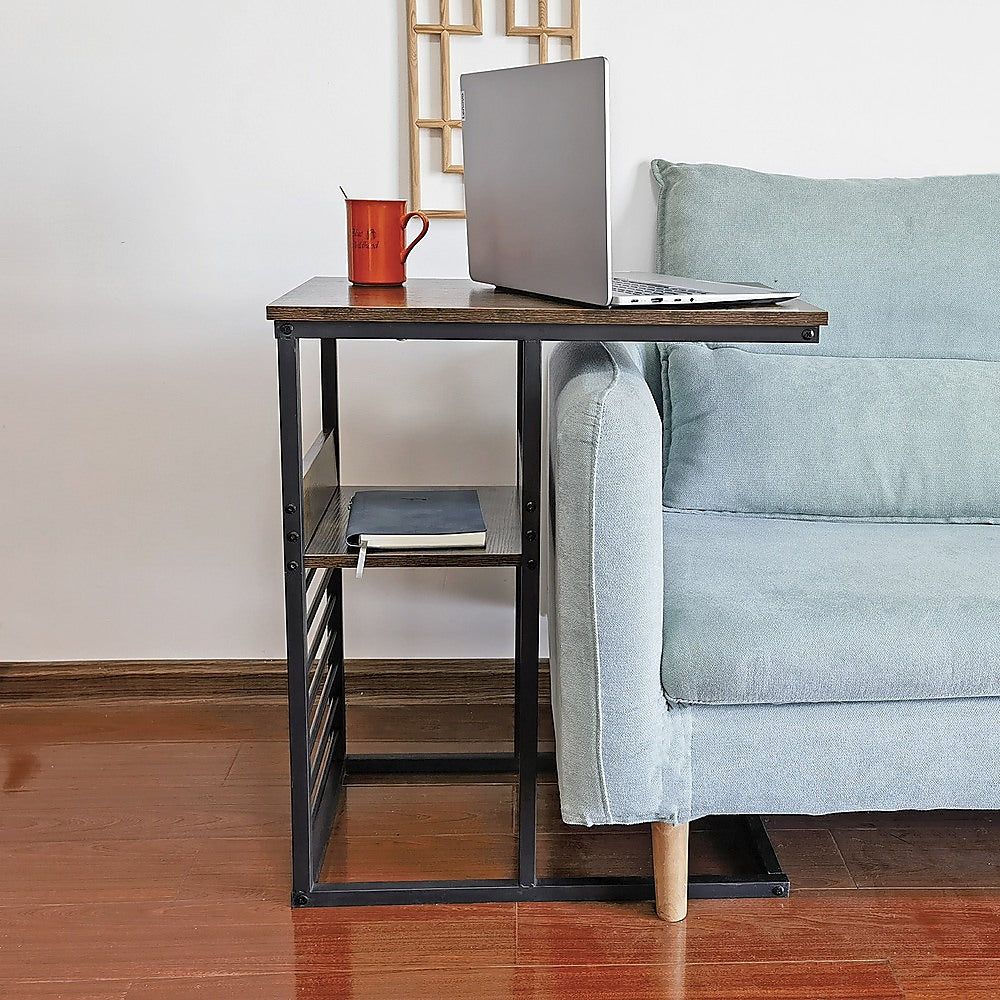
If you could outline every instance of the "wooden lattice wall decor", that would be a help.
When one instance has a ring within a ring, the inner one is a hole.
[[[472,0],[471,23],[453,23],[451,17],[451,0],[441,0],[438,23],[419,23],[417,19],[417,0],[406,0],[409,89],[410,208],[422,210],[428,216],[446,218],[466,218],[464,209],[428,209],[423,206],[421,198],[421,136],[434,130],[440,131],[442,153],[441,172],[448,174],[462,174],[463,166],[453,160],[453,131],[463,126],[452,107],[451,62],[451,36],[483,36],[482,0]],[[580,56],[580,0],[569,0],[569,25],[549,25],[548,0],[537,0],[538,25],[520,25],[516,23],[515,0],[505,0],[505,35],[537,39],[539,63],[549,62],[549,42],[550,38],[569,39],[572,59]],[[437,117],[420,117],[419,100],[418,35],[438,35],[440,48],[441,108]]]

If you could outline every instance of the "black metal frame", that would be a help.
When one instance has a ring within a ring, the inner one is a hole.
[[[654,898],[652,878],[538,878],[536,867],[536,797],[538,772],[555,768],[554,754],[538,752],[538,636],[541,460],[541,341],[545,339],[649,339],[648,331],[635,327],[602,327],[573,338],[573,328],[509,325],[275,322],[277,340],[292,810],[292,906],[320,906],[535,900],[634,900]],[[346,753],[342,586],[340,568],[306,568],[306,552],[315,516],[308,519],[301,429],[299,340],[321,338],[322,435],[311,457],[326,449],[333,480],[327,487],[339,484],[339,443],[337,338],[390,338],[403,334],[412,339],[517,340],[517,421],[522,555],[516,569],[515,654],[515,729],[513,753],[383,755]],[[321,883],[323,861],[345,779],[352,774],[405,774],[516,774],[518,781],[518,869],[516,878],[448,881]],[[790,887],[760,819],[746,819],[748,834],[760,865],[757,871],[734,876],[690,876],[690,898],[787,896]],[[754,328],[754,340],[815,339],[815,329]],[[671,327],[672,340],[712,340],[705,327]]]

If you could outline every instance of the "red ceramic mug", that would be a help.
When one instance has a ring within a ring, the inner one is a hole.
[[[405,200],[375,200],[347,199],[348,273],[350,282],[365,285],[402,285],[405,281],[405,261],[412,249],[427,233],[429,225],[428,217],[418,211],[407,213]],[[422,220],[422,230],[409,244],[405,244],[405,227],[414,216]]]

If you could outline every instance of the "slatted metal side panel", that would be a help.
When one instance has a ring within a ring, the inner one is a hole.
[[[343,779],[346,748],[344,666],[343,647],[343,596],[341,571],[337,569],[314,570],[307,587],[307,651],[308,677],[307,713],[309,764],[310,809],[314,848],[313,878],[317,880]]]

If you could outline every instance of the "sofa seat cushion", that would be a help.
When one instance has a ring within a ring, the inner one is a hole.
[[[883,701],[1000,695],[1000,525],[898,522],[822,521],[712,513],[664,512],[664,623],[661,677],[667,700],[676,703],[735,705]]]

